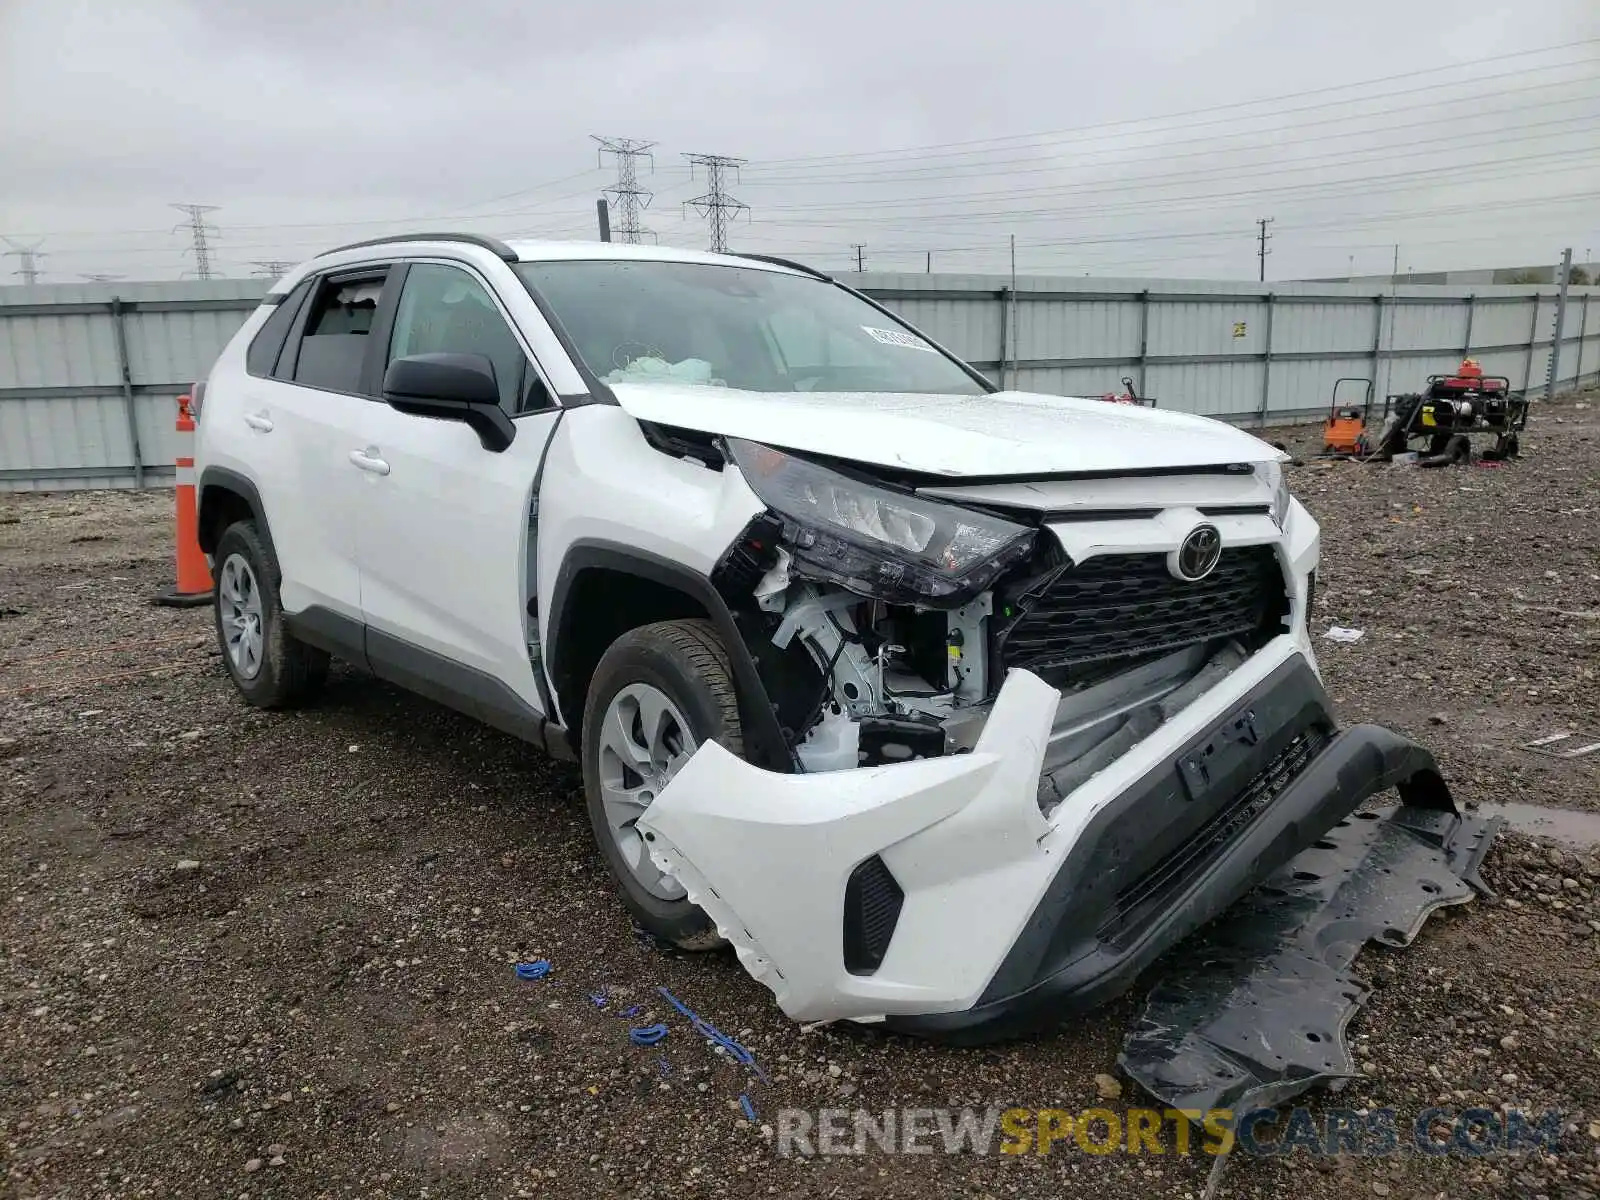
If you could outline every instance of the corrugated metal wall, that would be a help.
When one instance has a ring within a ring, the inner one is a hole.
[[[1495,286],[1460,288],[1401,286],[1377,295],[1369,285],[1287,284],[1026,277],[1013,292],[1003,276],[871,274],[845,277],[1007,387],[1069,396],[1119,391],[1124,376],[1163,406],[1248,423],[1294,420],[1325,411],[1336,378],[1373,379],[1377,395],[1417,389],[1428,374],[1450,371],[1469,348],[1486,370],[1542,395],[1553,341],[1556,300],[1550,288]],[[267,288],[262,280],[0,287],[0,490],[168,485],[173,477],[175,397],[201,376]],[[1600,289],[1575,287],[1569,294],[1557,390],[1600,379]]]
[[[1378,395],[1419,389],[1427,375],[1452,370],[1469,348],[1488,374],[1506,375],[1515,389],[1543,394],[1553,339],[1556,299],[1550,288],[1491,286],[1472,288],[1401,286],[1378,294],[1368,286],[1303,283],[1276,284],[1077,278],[1020,278],[1014,294],[1005,276],[869,275],[846,277],[1009,387],[1059,394],[1099,394],[1119,390],[1125,376],[1164,406],[1244,423],[1299,420],[1326,410],[1333,385],[1341,376],[1370,379]],[[1570,289],[1557,391],[1600,378],[1600,287]]]
[[[267,288],[262,279],[175,283],[48,285],[0,288],[0,490],[171,485],[175,452],[175,397],[202,376]]]

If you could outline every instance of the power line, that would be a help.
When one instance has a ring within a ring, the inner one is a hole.
[[[169,206],[187,214],[189,219],[186,225],[174,226],[174,231],[186,227],[190,230],[195,266],[194,274],[198,279],[207,280],[213,278],[208,238],[217,231],[206,222],[205,213],[219,210],[217,205],[185,204],[174,203]]]
[[[1003,198],[1033,198],[1112,191],[1122,196],[1135,189],[1179,187],[1265,176],[1282,176],[1334,167],[1383,165],[1396,159],[1412,164],[1418,157],[1417,147],[1445,143],[1452,154],[1462,150],[1491,148],[1551,137],[1582,137],[1591,133],[1597,115],[1592,115],[1535,123],[1497,132],[1500,136],[1484,137],[1484,131],[1280,161],[1220,165],[1215,167],[1119,177],[1082,183],[1015,189],[931,194],[764,206],[763,212],[859,211],[922,204],[981,204],[989,216],[1004,221],[1010,214],[995,210],[992,201]],[[1465,171],[1496,170],[1505,162],[1527,161],[1528,156],[1516,159],[1468,162],[1450,168],[1452,181]],[[1546,125],[1579,126],[1568,131],[1531,134],[1527,131]],[[1348,176],[1312,186],[1341,186],[1352,181]],[[1572,150],[1548,152],[1569,158]],[[1192,198],[1210,199],[1197,191]],[[1438,168],[1429,167],[1425,173],[1436,174]],[[1415,169],[1400,174],[1417,174]]]
[[[1267,245],[1272,236],[1268,232],[1268,227],[1275,219],[1271,217],[1258,218],[1256,223],[1259,229],[1257,254],[1259,263],[1258,281],[1265,281],[1265,259],[1271,252]]]
[[[18,257],[20,266],[14,273],[22,278],[24,285],[32,285],[37,283],[40,275],[39,261],[47,256],[39,251],[40,242],[22,243],[6,237],[6,243],[12,247],[3,257]]]
[[[1163,114],[1025,134],[840,154],[764,160],[764,166],[811,165],[888,157],[892,155],[914,155],[919,158],[934,157],[929,152],[1006,143],[1031,142],[1102,130],[1109,130],[1266,105],[1277,105],[1284,101],[1359,88],[1359,94],[1341,101],[1326,101],[1312,108],[1436,90],[1450,84],[1432,83],[1389,93],[1372,94],[1369,89],[1376,85],[1445,73],[1460,76],[1462,85],[1490,79],[1524,76],[1530,70],[1582,65],[1586,60],[1549,64],[1544,68],[1523,68],[1490,76],[1463,74],[1464,69],[1479,65],[1501,65],[1510,60],[1600,44],[1599,37],[1517,52],[1505,53],[1355,82]],[[1231,121],[1237,118],[1222,118],[1207,125]]]
[[[728,195],[725,189],[725,174],[730,168],[736,175],[747,159],[700,153],[688,153],[683,156],[688,160],[692,179],[695,166],[705,167],[708,189],[701,195],[685,202],[686,206],[693,209],[708,220],[710,229],[710,249],[714,252],[727,252],[726,231],[730,213],[736,216],[741,211],[749,212],[748,205]]]
[[[455,215],[458,210],[418,215],[339,221],[230,225],[230,232],[247,231],[275,231],[299,229],[324,230],[380,226],[399,226],[416,222],[447,218],[474,221],[527,214],[545,206],[578,196],[592,194],[592,187],[586,187],[535,202],[531,206],[489,213]],[[30,236],[51,237],[100,236],[105,234],[136,235],[168,234],[173,231],[169,228],[103,229],[87,230],[45,231]],[[598,168],[587,168],[581,172],[513,193],[467,206],[472,207],[504,200],[595,173]]]
[[[598,168],[585,168],[584,170],[565,176],[535,184],[523,189],[458,206],[446,211],[414,219],[429,220],[462,215],[462,210],[482,207],[523,196],[589,175]],[[466,219],[478,219],[476,216]],[[563,197],[552,198],[558,200]],[[414,218],[401,218],[407,220]]]
[[[1124,201],[1099,210],[1127,214],[1142,210],[1164,211],[1175,207],[1184,211],[1234,198],[1246,202],[1268,195],[1327,200],[1353,195],[1368,196],[1376,192],[1437,191],[1440,185],[1440,168],[1431,167],[1417,170],[1346,177],[1330,182],[1318,181],[1222,192],[1196,193]],[[929,228],[928,222],[960,223],[963,227],[1035,221],[1053,221],[1079,216],[1088,210],[1068,205],[1020,209],[998,209],[990,205],[976,212],[930,211],[924,208],[894,214],[857,216],[843,224],[856,228],[865,225],[883,228],[917,221],[921,230]],[[1490,163],[1466,164],[1450,170],[1450,185],[1458,189],[1465,183],[1525,182],[1534,177],[1571,171],[1594,171],[1594,164],[1565,149],[1536,155],[1518,156]],[[1110,192],[1126,195],[1126,185],[1111,182],[1091,188],[1048,189],[1041,198]],[[1502,167],[1558,159],[1559,164],[1511,171]],[[804,223],[822,224],[821,217],[809,217]]]
[[[1416,210],[1395,210],[1366,213],[1347,219],[1293,221],[1293,229],[1338,229],[1421,220],[1433,221],[1454,215],[1477,215],[1487,211],[1508,208],[1526,209],[1554,205],[1593,205],[1594,194],[1592,189],[1537,197],[1521,197]],[[907,246],[880,248],[880,252],[923,252],[928,233],[949,232],[956,235],[978,232],[970,229],[948,230],[924,223],[915,225],[881,225],[882,231],[915,235],[915,244]],[[1126,216],[1130,207],[1165,206],[1174,201],[1153,201],[1126,205],[1088,206],[1051,211],[1051,217]],[[815,220],[793,221],[779,219],[763,222],[766,228],[794,227],[807,230],[850,229],[856,222]],[[1144,240],[1192,236],[1191,232],[1146,233],[1108,230],[1108,236],[1116,236],[1124,240]],[[941,251],[957,251],[971,249],[993,249],[994,242],[978,246],[936,246],[931,248]],[[1029,244],[1085,244],[1105,239],[1096,234],[1062,243],[1029,242]],[[1237,229],[1227,228],[1215,231],[1237,236]],[[1238,194],[1253,199],[1259,195],[1256,190]],[[1364,189],[1369,195],[1382,189],[1370,187]],[[813,245],[824,246],[829,242],[819,241]],[[1192,202],[1183,201],[1185,207],[1192,208]]]
[[[641,210],[649,206],[653,193],[639,185],[637,179],[637,163],[640,158],[649,159],[653,171],[654,163],[651,151],[656,143],[627,138],[606,138],[591,134],[591,139],[598,143],[601,161],[608,152],[614,157],[617,173],[617,183],[602,190],[616,199],[616,217],[611,226],[613,240],[624,243],[639,244],[647,234],[654,241],[655,235],[641,226]]]
[[[1318,133],[1317,142],[1374,136],[1400,130],[1426,128],[1446,121],[1491,119],[1594,99],[1591,93],[1489,109],[1475,106],[1482,100],[1564,87],[1588,80],[1561,80],[1352,114],[1339,115],[1183,139],[1183,143],[1196,149],[1173,151],[1169,140],[1134,146],[1126,137],[1115,138],[1113,147],[1086,150],[1070,149],[1071,162],[996,171],[1017,164],[1037,164],[1041,158],[1039,150],[1014,158],[913,167],[891,166],[884,170],[850,175],[830,175],[806,171],[763,176],[753,171],[748,187],[795,185],[826,187],[873,186],[930,176],[934,179],[968,178],[957,173],[1016,175],[1059,172],[1089,164],[1110,166],[1148,161],[1152,153],[1158,151],[1161,161],[1186,158],[1207,158],[1256,150],[1280,150],[1283,138],[1234,147],[1222,147],[1218,144],[1253,137],[1298,133],[1317,127],[1415,112],[1422,109],[1450,107],[1472,102],[1475,110],[1466,113],[1444,112],[1425,119],[1400,123],[1383,121],[1373,127]],[[1454,137],[1486,132],[1509,132],[1505,128],[1494,130],[1463,130]],[[1113,160],[1106,155],[1133,155]],[[1593,120],[1588,115],[1576,120]]]
[[[1330,117],[1318,121],[1300,122],[1224,134],[1210,135],[1204,140],[1208,143],[1268,134],[1298,131],[1313,126],[1354,119],[1379,118],[1389,114],[1478,101],[1482,99],[1570,85],[1580,81],[1562,80],[1515,88],[1499,89],[1475,95],[1430,101],[1364,113]],[[243,225],[230,224],[230,234],[241,230],[338,229],[402,224],[411,221],[438,219],[460,209],[444,211],[435,210],[427,214],[347,221]],[[63,237],[168,233],[168,229],[94,229],[96,230],[36,231],[23,235],[31,237]],[[1004,164],[996,162],[963,164],[941,167],[895,168],[908,175],[932,173],[930,182],[952,177],[947,173],[956,170],[976,170],[992,174],[992,168]],[[498,202],[534,192],[595,173],[595,167],[489,199],[477,201],[463,207],[470,208]],[[1581,96],[1498,109],[1488,109],[1461,115],[1474,118],[1494,118],[1531,109],[1578,102],[1592,97]],[[1374,132],[1425,127],[1436,120],[1383,125],[1377,130],[1354,130],[1347,133],[1319,134],[1318,142],[1340,137],[1364,137]],[[747,186],[776,186],[781,182],[827,185],[827,177],[811,173],[794,175],[792,180],[763,179]],[[1207,147],[1177,152],[1160,151],[1162,162],[1177,158],[1212,157],[1219,151]],[[463,220],[485,220],[528,213],[534,210],[525,208],[507,211],[458,216]],[[535,202],[535,210],[579,195],[590,195],[589,187]],[[1155,147],[1128,147],[1124,137],[1119,137],[1117,149],[1088,152],[1099,155],[1159,148]],[[1062,167],[1039,167],[1024,171],[1005,171],[1005,175],[1040,173],[1066,169]],[[1283,143],[1276,142],[1237,147],[1238,150],[1269,150]],[[1071,164],[1074,169],[1082,166],[1085,161],[1081,153],[1075,153]],[[1009,161],[1021,163],[1037,163],[1037,154]],[[1464,132],[1439,141],[1488,132],[1480,130]],[[1525,79],[1525,72],[1510,72],[1509,77]],[[1476,76],[1477,83],[1500,76]],[[764,168],[760,166],[751,169],[751,175],[759,172]],[[1400,144],[1376,149],[1400,149]],[[1592,121],[1594,117],[1581,117],[1574,120]],[[1436,91],[1439,85],[1431,85],[1426,91]],[[1523,125],[1521,129],[1537,128],[1537,125]],[[1230,119],[1219,123],[1236,124],[1236,120]],[[1281,111],[1261,116],[1281,116]],[[1411,142],[1403,145],[1421,145],[1425,142]],[[1497,132],[1512,133],[1512,129],[1502,129]],[[1129,159],[1121,161],[1138,162],[1143,160]],[[861,183],[873,182],[862,177]]]

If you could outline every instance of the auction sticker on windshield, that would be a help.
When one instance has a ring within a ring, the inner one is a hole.
[[[888,345],[922,350],[937,353],[932,346],[919,337],[908,332],[888,330],[872,327],[862,326],[863,331],[879,342]]]

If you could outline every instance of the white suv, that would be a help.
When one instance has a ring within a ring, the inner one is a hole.
[[[658,936],[691,949],[728,942],[794,1019],[884,1020],[900,1030],[976,1040],[1042,1026],[1124,989],[1140,970],[1384,787],[1438,808],[1451,803],[1426,751],[1380,728],[1336,729],[1305,630],[1318,550],[1318,526],[1286,490],[1279,451],[1229,425],[1179,413],[996,390],[987,380],[868,298],[796,263],[633,246],[525,243],[441,233],[344,246],[286,275],[220,357],[202,390],[197,448],[201,540],[217,575],[216,623],[229,673],[251,704],[288,705],[316,691],[332,655],[579,762],[598,844],[636,921]]]

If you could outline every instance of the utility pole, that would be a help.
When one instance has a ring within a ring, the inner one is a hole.
[[[1271,252],[1268,248],[1268,242],[1272,239],[1267,227],[1275,220],[1272,216],[1256,220],[1259,229],[1258,238],[1258,257],[1259,263],[1258,280],[1264,282],[1265,278],[1265,259]]]
[[[175,227],[174,231],[187,228],[192,236],[192,250],[195,261],[194,273],[197,279],[208,280],[213,278],[208,238],[217,231],[208,225],[205,218],[207,212],[216,211],[219,206],[195,204],[174,204],[169,205],[189,216],[188,222]]]
[[[931,250],[926,252],[925,273],[931,274]]]
[[[725,189],[726,173],[731,169],[737,177],[738,169],[748,160],[718,155],[691,153],[684,155],[690,165],[692,179],[696,165],[705,168],[707,180],[707,192],[685,202],[685,206],[708,218],[710,230],[710,249],[714,252],[725,252],[727,248],[726,231],[730,212],[736,216],[739,211],[749,212],[748,205],[728,195]]]
[[[46,256],[39,251],[40,242],[23,244],[7,238],[6,243],[13,248],[6,252],[4,257],[18,257],[19,267],[14,273],[20,277],[25,285],[37,284],[40,273],[39,261]]]
[[[292,261],[280,260],[253,260],[252,264],[256,269],[251,274],[258,276],[276,279],[282,276],[295,265]]]
[[[1398,283],[1399,274],[1400,246],[1397,242],[1393,248],[1392,278],[1392,282]]]
[[[856,267],[857,273],[864,273],[864,252],[867,245],[863,243],[850,244],[856,255]]]
[[[1558,280],[1558,291],[1551,350],[1548,362],[1548,372],[1545,396],[1547,401],[1553,398],[1559,379],[1559,368],[1564,325],[1572,263],[1572,248],[1564,250]]]
[[[617,173],[617,182],[602,191],[615,198],[616,219],[610,226],[613,239],[623,243],[638,244],[647,236],[654,242],[655,235],[641,226],[641,211],[649,206],[654,194],[640,186],[637,179],[637,164],[640,159],[648,159],[653,173],[653,156],[651,152],[656,143],[629,138],[612,138],[590,135],[599,145],[598,155],[603,165],[605,154],[613,155]]]
[[[1016,275],[1016,244],[1015,233],[1009,234],[1010,257],[1010,305],[1009,322],[1011,342],[1011,387],[1016,388],[1018,368],[1018,345],[1020,338],[1018,323]]]

